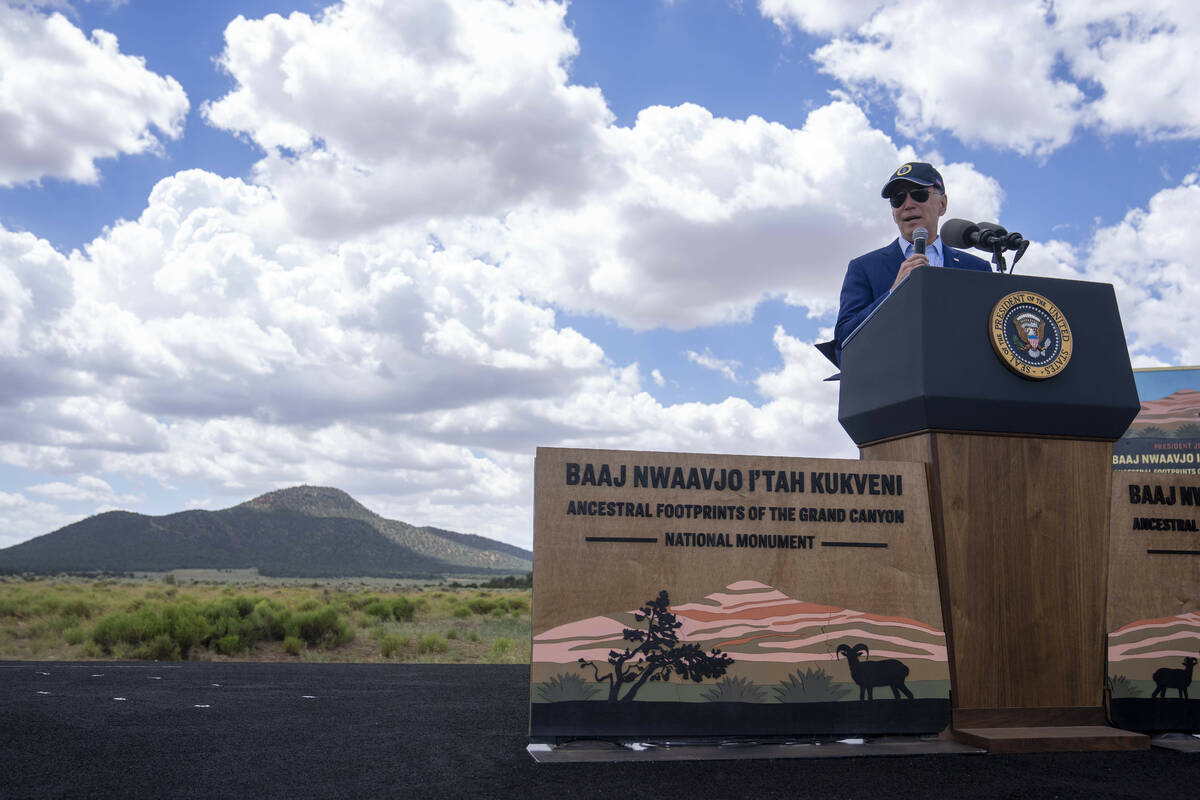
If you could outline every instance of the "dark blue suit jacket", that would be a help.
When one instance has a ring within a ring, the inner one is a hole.
[[[896,239],[891,244],[853,259],[849,263],[841,292],[839,312],[835,328],[835,357],[840,365],[841,346],[845,340],[888,295],[904,258],[900,240]],[[991,265],[986,261],[964,252],[943,246],[944,267],[991,271]]]

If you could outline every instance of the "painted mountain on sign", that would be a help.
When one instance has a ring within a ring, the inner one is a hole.
[[[949,681],[945,633],[920,621],[798,600],[770,586],[750,579],[733,583],[699,601],[673,603],[669,608],[681,625],[678,634],[680,641],[728,654],[735,661],[728,674],[763,683],[783,680],[791,672],[819,669],[841,681],[850,681],[847,663],[837,655],[838,645],[867,645],[870,660],[899,659],[909,668],[911,681]],[[574,621],[534,634],[532,660],[536,672],[548,677],[583,660],[604,663],[612,650],[622,651],[630,644],[622,640],[622,630],[641,626],[631,611]]]
[[[1125,437],[1200,438],[1200,391],[1183,389],[1157,400],[1142,402],[1140,410]]]
[[[295,577],[422,577],[446,575],[519,574],[532,570],[532,552],[480,536],[417,526],[382,517],[366,508],[343,491],[330,487],[298,486],[265,494],[221,511],[186,511],[158,517],[119,511],[100,514],[0,551],[0,572],[116,572],[256,568],[264,575]]]
[[[1200,612],[1193,612],[1162,618],[1140,620],[1124,626],[1109,634],[1108,658],[1110,663],[1110,672],[1120,672],[1132,679],[1148,679],[1156,669],[1162,666],[1175,666],[1182,658],[1200,656]]]
[[[1172,616],[1142,619],[1125,625],[1109,634],[1107,685],[1111,694],[1110,713],[1113,724],[1126,729],[1151,733],[1163,731],[1200,732],[1200,692],[1197,688],[1195,668],[1200,658],[1200,612],[1192,611]]]

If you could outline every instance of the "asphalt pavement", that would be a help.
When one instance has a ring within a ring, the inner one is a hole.
[[[474,797],[601,798],[976,798],[1192,798],[1200,781],[1200,754],[1156,750],[1130,753],[1074,753],[1013,756],[949,755],[844,758],[537,764],[527,752],[528,668],[524,666],[210,663],[0,662],[0,798],[240,798]]]

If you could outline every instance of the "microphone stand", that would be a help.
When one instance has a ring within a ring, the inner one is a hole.
[[[1006,263],[1003,253],[1005,245],[1002,239],[993,245],[993,262],[996,266],[997,272],[1002,274],[1007,272]]]

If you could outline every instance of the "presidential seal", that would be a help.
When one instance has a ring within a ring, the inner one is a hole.
[[[1001,299],[992,310],[989,322],[989,337],[993,350],[1009,369],[1023,377],[1038,380],[1050,378],[1060,373],[1069,363],[1073,349],[1073,339],[1069,325],[1063,313],[1047,298],[1031,292],[1015,292]]]

